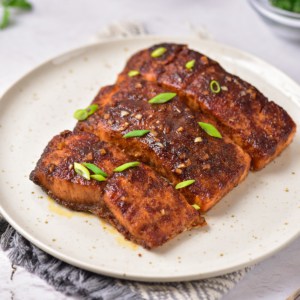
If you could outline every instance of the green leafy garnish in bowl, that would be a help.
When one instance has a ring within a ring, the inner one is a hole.
[[[300,0],[269,0],[272,6],[277,7],[277,8],[289,11],[296,13],[300,13]]]

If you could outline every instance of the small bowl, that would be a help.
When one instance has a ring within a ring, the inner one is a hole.
[[[275,7],[270,4],[269,0],[248,0],[253,8],[272,29],[274,33],[283,38],[295,41],[300,41],[300,14],[291,12],[281,9]]]

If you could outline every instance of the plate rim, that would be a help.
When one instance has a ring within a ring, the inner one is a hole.
[[[199,273],[184,276],[180,275],[175,275],[171,277],[160,276],[158,275],[154,277],[126,274],[117,270],[112,271],[94,267],[90,264],[71,257],[49,246],[33,236],[31,233],[21,227],[16,220],[7,213],[0,200],[0,212],[7,222],[29,241],[42,250],[51,255],[71,265],[99,274],[109,276],[116,278],[133,280],[145,282],[172,282],[198,280],[223,275],[255,264],[262,261],[278,252],[295,240],[300,237],[300,231],[276,247],[260,256],[249,261],[242,263],[235,264],[230,267],[223,267],[217,271],[207,272],[203,274]],[[61,60],[65,58],[71,57],[78,52],[84,52],[94,48],[100,47],[104,45],[116,44],[126,42],[144,40],[154,43],[164,42],[162,41],[181,43],[197,43],[202,42],[208,45],[213,46],[221,47],[231,52],[238,53],[266,67],[270,70],[275,72],[282,78],[300,94],[300,86],[293,79],[277,68],[265,61],[247,52],[225,44],[209,40],[203,40],[198,38],[163,36],[149,35],[140,37],[114,39],[93,43],[86,44],[63,52],[37,65],[25,73],[5,90],[0,96],[0,103],[12,89],[29,76],[50,64],[55,60]],[[300,103],[293,99],[288,100],[300,107]]]

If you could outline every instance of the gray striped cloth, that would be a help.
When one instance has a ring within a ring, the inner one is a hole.
[[[194,299],[205,300],[213,300],[220,299],[241,280],[249,269],[248,268],[218,277],[189,282],[163,283],[145,283],[121,280],[99,275],[74,267],[55,258],[41,250],[32,244],[23,237],[3,219],[0,214],[0,244],[2,249],[7,252],[10,259],[13,265],[20,266],[43,279],[57,290],[68,295],[81,299],[126,300],[138,300],[143,299],[148,300],[186,300]],[[148,34],[144,27],[139,23],[122,23],[114,24],[92,39],[95,41],[112,38],[124,38],[132,36]],[[203,37],[203,32],[198,33],[194,31],[194,34]]]
[[[57,290],[70,296],[76,297],[80,299],[127,300],[135,300],[141,299],[150,300],[188,300],[192,299],[207,300],[212,300],[221,299],[224,294],[234,287],[236,283],[242,279],[248,269],[245,269],[221,276],[197,281],[172,283],[145,283],[121,280],[99,275],[74,267],[55,258],[41,250],[32,244],[23,237],[2,218],[0,216],[0,233],[1,237],[0,242],[1,248],[6,251],[13,265],[20,266],[43,279]]]

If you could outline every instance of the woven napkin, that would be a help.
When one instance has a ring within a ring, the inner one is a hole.
[[[55,258],[41,250],[32,244],[23,237],[0,216],[0,244],[2,249],[8,253],[8,256],[13,265],[20,266],[43,279],[57,290],[68,295],[81,299],[127,300],[143,299],[148,300],[164,300],[168,299],[177,300],[189,299],[210,300],[215,300],[220,299],[241,280],[249,269],[247,268],[221,276],[195,281],[187,282],[165,283],[145,283],[115,279],[105,276],[99,275],[74,267]],[[110,39],[147,35],[147,31],[142,24],[131,22],[122,22],[110,26],[103,31],[92,38],[93,42]],[[204,29],[196,30],[192,27],[190,27],[194,36],[201,38],[210,38]]]

